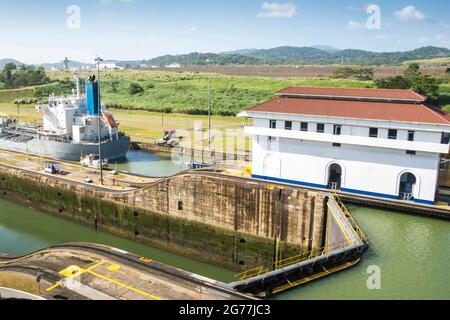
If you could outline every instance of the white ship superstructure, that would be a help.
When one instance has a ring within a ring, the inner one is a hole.
[[[100,119],[95,112],[89,112],[87,108],[87,97],[81,96],[79,89],[78,78],[77,80],[77,91],[72,97],[60,97],[50,96],[48,104],[36,106],[38,111],[43,113],[43,128],[40,133],[44,135],[54,135],[62,138],[71,140],[75,143],[92,142],[98,142],[98,121],[100,120],[100,124],[102,141],[107,140],[115,141],[119,139],[119,135],[118,126],[114,118],[110,112],[106,111],[103,105]]]
[[[86,84],[86,94],[81,96],[79,80],[76,78],[77,88],[71,96],[64,97],[50,96],[47,104],[37,105],[36,110],[43,114],[43,127],[27,126],[19,126],[15,120],[8,117],[0,118],[0,148],[27,153],[32,153],[59,159],[77,161],[82,157],[89,154],[97,154],[99,150],[99,135],[101,139],[102,157],[112,160],[125,157],[130,143],[130,138],[119,131],[119,127],[112,114],[104,107],[100,108],[99,101],[99,85],[93,76]],[[100,136],[99,133],[99,120],[100,122]]]

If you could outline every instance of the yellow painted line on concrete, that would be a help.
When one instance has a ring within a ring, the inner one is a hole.
[[[105,263],[105,261],[100,261],[100,262],[94,265],[87,269],[83,269],[77,266],[70,266],[60,271],[59,274],[65,277],[65,279],[69,279],[70,278],[74,279],[96,268]],[[63,284],[62,280],[50,287],[45,291],[50,292],[63,285]],[[72,271],[76,271],[75,273]]]
[[[151,298],[155,300],[163,300],[162,298],[157,296],[143,291],[127,285],[115,280],[102,275],[92,271],[90,271],[86,272],[106,281],[110,282],[119,286],[125,288],[129,290],[137,293]]]
[[[119,265],[111,265],[106,268],[110,271],[114,272],[115,271],[119,271],[121,268],[121,266]]]
[[[72,278],[76,278],[82,275],[87,273],[99,278],[127,289],[155,300],[163,300],[162,298],[157,296],[135,288],[127,285],[120,282],[97,273],[92,270],[106,263],[106,261],[100,261],[100,262],[86,269],[83,269],[76,266],[71,266],[67,268],[60,271],[59,274],[66,277],[64,279]],[[54,285],[50,287],[45,291],[49,292],[52,291],[58,287],[63,285],[62,281],[60,281]],[[118,271],[121,267],[117,265],[110,265],[108,268],[109,271]],[[73,273],[74,270],[77,273]]]

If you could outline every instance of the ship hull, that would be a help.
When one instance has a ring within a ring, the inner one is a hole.
[[[99,154],[99,148],[98,144],[76,144],[69,142],[65,142],[34,138],[26,142],[21,142],[0,138],[0,149],[8,150],[56,159],[68,161],[79,161],[81,157],[92,154]],[[129,149],[130,141],[129,137],[124,136],[117,140],[102,143],[102,157],[108,159],[109,161],[121,159],[125,157]]]

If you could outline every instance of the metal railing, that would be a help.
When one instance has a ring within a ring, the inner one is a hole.
[[[305,252],[299,255],[288,258],[275,262],[273,267],[273,271],[285,268],[302,262],[329,255],[334,251],[338,249],[342,249],[350,246],[357,243],[358,239],[351,239],[350,245],[347,240],[320,248],[318,249]],[[266,274],[271,270],[265,266],[261,266],[235,275],[234,277],[239,279],[243,281],[259,276]]]
[[[254,268],[241,273],[234,276],[235,278],[239,278],[242,281],[249,279],[265,274],[269,272],[269,269],[264,266],[259,267],[255,268]]]
[[[344,213],[347,218],[348,218],[354,229],[362,241],[368,243],[368,240],[365,234],[359,225],[354,219],[353,217],[348,210],[346,206],[343,202],[340,197],[337,193],[333,194],[333,195],[337,203]]]
[[[356,244],[362,242],[368,243],[367,237],[352,216],[345,205],[340,198],[338,194],[332,194],[337,206],[349,221],[356,234],[356,237],[349,238],[344,241],[309,251],[300,254],[292,257],[277,261],[273,265],[273,271],[278,270],[306,261],[329,255],[334,251],[338,249],[342,249]],[[266,274],[271,270],[265,266],[261,266],[235,275],[235,277],[243,281]]]

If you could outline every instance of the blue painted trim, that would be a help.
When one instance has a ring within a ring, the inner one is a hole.
[[[323,185],[317,184],[298,181],[278,178],[269,177],[257,175],[252,174],[252,177],[256,179],[271,181],[290,184],[309,187],[321,189],[327,189],[328,185]],[[357,194],[368,196],[388,199],[393,200],[399,200],[397,195],[393,195],[378,193],[371,192],[346,188],[342,188],[342,192]],[[433,205],[436,203],[432,201],[418,199],[414,199],[414,202],[421,204],[429,205]]]
[[[316,184],[310,183],[297,181],[278,178],[269,177],[256,175],[252,175],[253,178],[258,179],[271,181],[283,183],[292,184],[301,186],[305,186],[315,188],[325,189],[328,187],[325,185]]]
[[[377,193],[359,190],[343,188],[342,189],[341,191],[349,193],[359,194],[369,196],[376,197],[385,198],[393,200],[398,200],[398,196],[395,195],[395,196],[387,194]]]
[[[417,199],[413,200],[417,203],[421,204],[430,205],[435,205],[435,202],[431,201]]]

